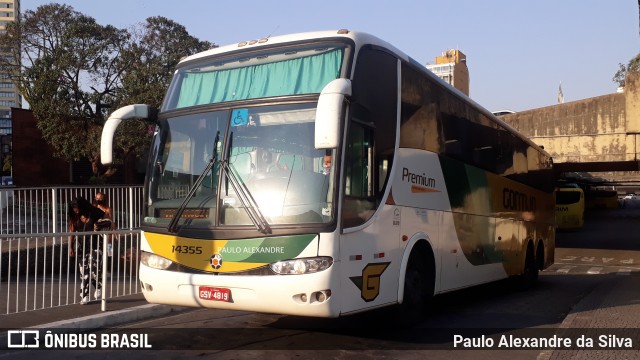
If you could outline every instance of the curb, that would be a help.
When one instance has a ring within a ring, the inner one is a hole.
[[[37,329],[49,328],[58,329],[66,328],[71,329],[92,329],[103,328],[135,321],[142,320],[188,310],[189,308],[177,306],[150,304],[147,304],[131,308],[111,311],[104,313],[77,318],[59,321],[31,327]]]

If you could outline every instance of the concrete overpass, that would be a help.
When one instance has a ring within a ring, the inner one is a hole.
[[[632,73],[627,76],[624,92],[618,93],[500,116],[501,118],[536,143],[544,147],[553,157],[557,172],[606,172],[609,180],[640,181],[640,73]]]

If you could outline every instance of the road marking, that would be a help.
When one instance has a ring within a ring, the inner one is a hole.
[[[586,262],[591,262],[595,261],[595,257],[583,257],[582,256],[581,261]]]
[[[568,261],[574,260],[578,257],[576,256],[565,256],[562,260],[563,261],[565,260]]]
[[[566,274],[571,270],[577,266],[573,266],[567,265],[569,266],[565,266],[557,270],[558,273],[562,273]]]
[[[613,258],[602,258],[602,261],[603,263],[607,263],[615,259]]]
[[[623,260],[618,261],[621,263],[624,264],[632,264],[634,263],[634,259],[632,258],[629,259]]]
[[[632,270],[633,269],[629,269],[623,268],[624,269],[619,269],[617,273],[615,274],[620,275],[630,275]]]
[[[604,267],[591,267],[587,272],[587,274],[592,274],[590,275],[596,274],[600,274],[603,268]]]

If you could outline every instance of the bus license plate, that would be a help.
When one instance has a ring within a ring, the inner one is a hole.
[[[222,288],[216,288],[212,287],[200,286],[199,289],[199,298],[205,300],[219,301],[226,302],[230,302],[231,298],[231,293],[230,289]]]

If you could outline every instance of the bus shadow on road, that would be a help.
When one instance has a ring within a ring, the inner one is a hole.
[[[299,330],[298,340],[314,341],[314,348],[336,348],[335,341],[343,346],[359,348],[364,343],[388,350],[425,348],[430,349],[449,348],[456,334],[468,337],[498,336],[502,334],[516,333],[520,336],[550,337],[559,331],[581,331],[590,326],[592,316],[605,316],[608,310],[614,311],[626,306],[640,306],[638,299],[633,293],[640,283],[640,272],[634,272],[625,277],[611,274],[590,275],[586,274],[541,274],[538,284],[533,288],[524,290],[512,279],[491,283],[436,296],[430,305],[428,315],[409,326],[395,318],[397,313],[391,307],[334,319],[307,318],[292,316],[281,317],[265,327],[272,329]],[[621,327],[611,322],[611,328]]]

